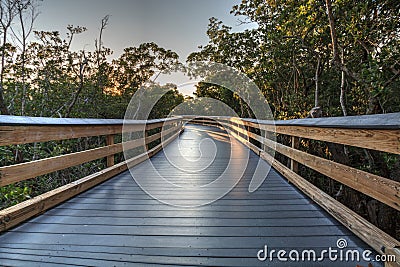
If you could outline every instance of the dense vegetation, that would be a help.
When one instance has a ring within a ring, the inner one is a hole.
[[[228,65],[242,71],[255,82],[268,101],[276,119],[302,118],[308,116],[311,108],[320,107],[317,116],[341,116],[396,112],[400,112],[400,2],[396,0],[367,0],[363,1],[347,0],[324,1],[310,0],[242,0],[241,4],[234,6],[230,13],[248,18],[241,23],[256,22],[259,27],[241,32],[235,32],[216,18],[211,18],[207,32],[210,41],[188,57],[187,61],[208,60]],[[71,44],[86,28],[69,25],[67,39],[61,39],[59,32],[31,31],[37,12],[36,1],[1,1],[0,108],[1,114],[58,117],[122,118],[126,107],[135,91],[160,73],[180,67],[178,55],[153,43],[146,43],[139,46],[126,48],[120,57],[110,62],[106,59],[114,51],[103,46],[102,35],[108,24],[108,16],[101,20],[99,36],[95,43],[94,51],[82,50],[73,52],[70,48]],[[301,145],[303,150],[395,180],[400,180],[400,162],[398,156],[373,151],[304,140]],[[303,176],[309,177],[312,182],[394,236],[400,237],[399,229],[400,214],[392,209],[367,197],[317,174],[301,169]],[[80,140],[6,147],[1,148],[1,166],[13,164],[72,151],[104,142],[98,138]],[[48,181],[53,181],[57,184],[70,181],[71,172],[59,172],[55,175],[42,177],[12,186],[1,188],[1,206],[7,206],[43,191],[38,185],[49,185]],[[197,87],[196,95],[212,97],[228,104],[242,117],[252,117],[251,112],[243,101],[227,89],[201,82]],[[173,85],[166,85],[169,91],[152,112],[151,117],[164,117],[177,105],[185,100]],[[88,163],[78,176],[82,176],[102,167],[103,161]],[[288,143],[285,136],[279,136],[280,141]],[[279,154],[277,158],[283,162],[288,160]]]

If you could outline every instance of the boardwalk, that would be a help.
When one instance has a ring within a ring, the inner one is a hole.
[[[172,206],[163,204],[144,193],[132,178],[129,172],[125,172],[86,192],[5,233],[0,236],[0,265],[21,266],[145,266],[149,265],[178,266],[343,266],[369,265],[364,262],[331,262],[326,258],[321,262],[292,262],[286,263],[278,261],[275,253],[273,261],[260,262],[257,258],[257,252],[266,245],[271,249],[297,250],[312,249],[318,252],[329,247],[336,248],[336,243],[339,238],[347,239],[347,248],[368,249],[368,246],[356,237],[349,231],[272,169],[267,178],[259,189],[253,193],[248,193],[248,186],[259,157],[251,151],[250,162],[241,180],[232,191],[221,199],[209,205],[189,208]],[[178,140],[173,141],[165,150],[154,156],[151,160],[155,167],[176,183],[204,184],[216,178],[223,172],[229,158],[230,145],[236,152],[235,157],[239,158],[249,150],[237,141],[231,143],[221,130],[211,134],[206,126],[188,126],[180,138],[180,147],[186,154],[197,158],[195,145],[206,138],[213,138],[218,149],[217,156],[210,166],[202,172],[194,174],[177,168],[170,164],[165,155],[173,154],[178,157]],[[204,195],[195,196],[189,192],[185,195],[173,195],[158,182],[148,177],[150,181],[154,182],[153,187],[167,198],[174,199],[183,203],[199,203],[210,196]],[[135,167],[137,173],[148,174],[148,161]],[[186,170],[191,167],[195,168],[198,162],[183,160]],[[201,155],[202,159],[209,157],[207,148]],[[173,162],[180,162],[179,158],[175,158]]]

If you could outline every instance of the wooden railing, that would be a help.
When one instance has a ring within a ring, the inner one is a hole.
[[[179,135],[182,129],[182,118],[174,118],[144,121],[130,121],[123,124],[123,120],[79,119],[61,119],[6,116],[0,116],[0,146],[23,144],[80,138],[83,137],[106,136],[106,146],[48,158],[7,166],[0,167],[0,186],[4,186],[75,166],[106,157],[107,168],[66,185],[60,187],[13,206],[0,211],[0,232],[10,228],[29,218],[38,214],[110,178],[154,155],[166,145]],[[121,152],[125,149],[132,149],[144,146],[145,152],[118,164],[114,164],[114,155]],[[123,143],[114,143],[115,135],[125,132],[142,132],[145,128],[145,135],[140,138]],[[156,141],[160,142],[150,149],[148,145]],[[151,130],[156,133],[149,135]]]
[[[383,254],[395,254],[397,259],[397,264],[400,264],[400,242],[387,234],[309,182],[298,174],[298,164],[301,164],[379,201],[399,211],[400,207],[400,182],[389,179],[320,157],[299,150],[299,138],[304,138],[375,150],[395,154],[400,154],[400,112],[391,114],[344,117],[293,120],[283,121],[267,121],[226,117],[208,117],[184,116],[184,120],[202,124],[219,126],[223,128],[269,163],[286,178],[354,233],[377,251]],[[291,140],[291,147],[266,138],[271,135],[278,134],[289,136]],[[269,148],[287,157],[291,160],[290,168],[275,159],[268,152]]]
[[[24,117],[0,116],[0,146],[52,141],[94,136],[106,136],[106,146],[14,165],[0,167],[0,186],[11,184],[105,157],[108,168],[8,208],[0,211],[0,232],[5,230],[62,202],[88,189],[145,160],[155,154],[171,141],[181,132],[183,120],[224,127],[227,131],[269,163],[292,183],[378,252],[385,254],[394,254],[400,260],[399,242],[309,182],[298,174],[298,164],[301,164],[375,199],[395,209],[400,210],[400,183],[383,177],[301,151],[298,146],[300,138],[304,138],[381,151],[394,154],[400,154],[400,113],[392,114],[335,118],[307,119],[283,121],[265,121],[227,117],[206,117],[186,116],[168,119],[145,121],[133,121],[123,127],[122,120],[28,118]],[[145,152],[123,162],[114,165],[114,154],[122,152],[124,147],[130,149],[139,147],[145,145]],[[116,134],[121,134],[123,130],[127,132],[141,131],[145,127],[146,131],[143,137],[124,143],[114,143]],[[290,169],[268,153],[271,149],[291,159]],[[291,146],[284,145],[270,138],[276,134],[290,136]],[[168,138],[150,149],[148,145],[159,140],[166,133]],[[155,133],[149,134],[152,129],[164,129]]]

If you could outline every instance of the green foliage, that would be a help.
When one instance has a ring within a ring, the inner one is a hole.
[[[14,185],[7,185],[9,186],[0,187],[0,209],[2,209],[6,207],[14,205],[23,201],[30,198],[31,190],[28,186],[22,187]]]
[[[254,80],[267,98],[276,118],[293,118],[304,117],[314,105],[315,97],[327,116],[337,116],[343,114],[339,101],[341,82],[341,70],[337,68],[332,60],[332,47],[329,23],[324,2],[312,0],[282,1],[243,0],[240,4],[233,7],[231,13],[248,17],[249,21],[258,23],[258,28],[241,32],[234,32],[215,18],[211,18],[208,28],[209,43],[199,52],[192,53],[187,61],[208,60],[223,63],[241,70]],[[399,73],[400,69],[400,40],[398,19],[400,15],[400,2],[391,0],[365,1],[342,0],[333,2],[333,6],[339,45],[339,50],[344,53],[340,56],[347,70],[344,83],[345,97],[345,106],[349,115],[400,111]],[[206,94],[203,87],[198,93],[203,95],[216,94],[215,89],[211,86]],[[316,80],[316,72],[318,74],[319,93],[315,96]],[[371,108],[371,100],[378,104]],[[223,91],[216,93],[222,95]]]
[[[5,100],[11,114],[16,115],[42,116],[49,117],[123,118],[127,106],[131,98],[137,89],[162,73],[167,73],[181,68],[177,54],[171,50],[167,50],[154,43],[145,43],[135,47],[128,47],[118,59],[108,62],[106,57],[113,53],[109,48],[102,47],[94,52],[84,50],[72,51],[69,46],[74,38],[87,29],[83,27],[69,25],[67,39],[62,39],[58,31],[51,32],[35,31],[36,40],[28,43],[24,58],[25,65],[22,65],[21,56],[13,46],[7,44],[4,56],[10,60],[6,70],[7,76],[4,82]],[[21,75],[29,77],[29,82],[21,81]],[[180,100],[184,97],[179,94],[170,95]],[[22,108],[22,99],[24,99],[24,108]],[[26,90],[21,90],[22,86]]]

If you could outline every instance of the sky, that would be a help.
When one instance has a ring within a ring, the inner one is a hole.
[[[233,31],[239,31],[256,26],[252,24],[240,25],[238,18],[229,13],[233,5],[240,3],[240,0],[42,0],[38,9],[40,13],[35,23],[35,30],[59,31],[65,36],[67,24],[87,27],[87,31],[75,37],[71,49],[77,49],[94,50],[94,40],[98,38],[101,19],[106,15],[110,15],[109,23],[103,35],[103,44],[107,47],[111,48],[114,52],[110,59],[118,57],[126,47],[139,45],[144,42],[154,42],[163,48],[170,49],[178,53],[182,62],[186,62],[186,58],[191,52],[198,51],[198,45],[206,45],[208,41],[206,33],[209,18],[215,17],[223,21],[225,25],[233,27]],[[180,85],[188,82],[192,84],[189,79],[182,74],[174,74],[161,76],[156,80],[162,84],[170,82]],[[191,95],[194,86],[178,86],[181,92],[187,95]]]

